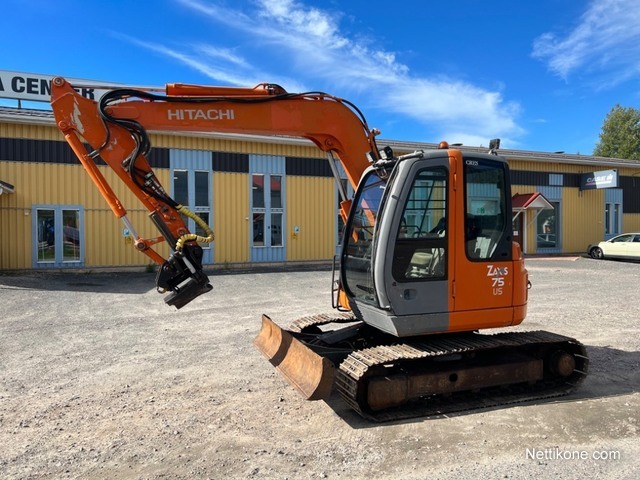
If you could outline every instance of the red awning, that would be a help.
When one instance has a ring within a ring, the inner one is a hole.
[[[533,192],[535,193],[517,194],[512,197],[512,210],[516,211],[520,211],[528,209],[553,209],[553,205],[539,192]]]

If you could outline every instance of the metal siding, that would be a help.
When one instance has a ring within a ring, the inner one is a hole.
[[[148,159],[150,165],[153,169],[160,168],[170,168],[170,150],[163,148],[156,148],[151,149]]]
[[[286,256],[286,243],[285,236],[283,231],[283,242],[284,246],[274,247],[251,247],[251,262],[258,263],[266,263],[281,262],[285,260]]]
[[[208,151],[187,150],[179,149],[170,149],[170,162],[172,173],[174,169],[189,170],[212,171],[212,154]]]
[[[309,177],[303,176],[287,176],[287,221],[284,234],[289,238],[287,259],[291,261],[316,260],[325,260],[330,259],[334,256],[336,232],[335,181],[331,178]],[[296,239],[292,236],[296,226],[300,228]]]
[[[548,174],[544,172],[540,172],[519,170],[510,170],[510,177],[512,185],[526,185],[532,187],[539,185],[548,185],[549,178]]]
[[[631,176],[629,177],[620,177],[620,186],[622,187],[623,195],[623,207],[625,212],[630,213],[640,213],[640,178],[636,176],[636,177]]]
[[[111,210],[97,210],[85,211],[86,239],[86,266],[101,267],[109,266],[130,265],[144,266],[154,263],[150,258],[134,249],[132,240],[123,236],[124,224],[113,216]],[[158,231],[149,218],[146,210],[138,209],[136,210],[129,210],[127,216],[136,229],[137,233],[144,238],[158,237]],[[169,249],[167,243],[163,242],[152,248],[165,258],[169,255]]]
[[[0,215],[3,231],[16,231],[18,236],[0,236],[0,249],[2,257],[1,268],[31,268],[32,262],[31,245],[32,241],[31,210],[33,204],[65,205],[80,204],[84,206],[85,236],[85,266],[103,266],[144,265],[150,263],[148,257],[134,250],[133,246],[126,244],[122,234],[123,224],[113,214],[81,166],[44,163],[20,162],[0,162],[0,178],[16,186],[15,194],[0,196]],[[128,210],[128,216],[142,237],[154,237],[159,234],[147,217],[147,212],[129,189],[124,186],[115,173],[109,167],[98,167]],[[159,169],[156,173],[161,183],[167,185],[169,170]],[[168,251],[162,244],[156,249],[164,255],[168,255]],[[10,256],[5,255],[6,251],[13,252]]]
[[[243,154],[270,155],[300,157],[322,157],[323,153],[316,147],[310,143],[307,145],[300,145],[280,144],[273,142],[247,141],[247,140],[223,138],[213,138],[207,137],[205,132],[202,137],[187,135],[181,136],[170,134],[160,134],[156,133],[150,135],[151,141],[153,146],[182,149],[201,150],[225,152],[231,152]]]
[[[263,155],[250,155],[249,160],[250,164],[249,169],[249,174],[264,174],[285,175],[286,171],[285,163],[286,163],[284,158],[279,156]]]
[[[623,232],[640,232],[640,214],[624,214],[623,217]]]
[[[564,174],[563,175],[563,186],[566,187],[578,188],[580,187],[580,183],[581,175],[576,173],[566,173]]]
[[[0,196],[0,269],[23,269],[30,268],[32,255],[31,248],[31,233],[32,229],[31,220],[31,210],[5,207],[6,198],[16,194]]]
[[[0,137],[0,160],[18,162],[54,163],[63,164],[79,165],[80,162],[69,146],[66,141],[59,140],[16,138],[4,138]],[[156,148],[150,152],[149,159],[150,165],[154,168],[168,168],[169,164],[168,158],[168,152],[166,149]],[[96,157],[94,162],[98,165],[106,165],[102,158]],[[90,146],[86,145],[87,151],[91,150]]]
[[[249,261],[250,230],[249,181],[248,174],[214,172],[214,217],[215,221],[212,226],[215,234],[215,259],[216,264],[235,263],[244,263]]]
[[[243,154],[228,152],[219,152],[215,151],[211,153],[213,157],[212,162],[212,167],[214,171],[244,173],[249,173],[249,157],[247,154]]]
[[[623,204],[623,190],[620,188],[608,188],[604,189],[605,193],[605,203],[614,203]]]
[[[116,219],[76,159],[71,157],[60,132],[54,126],[0,123],[0,137],[2,145],[0,159],[0,178],[16,186],[16,193],[0,195],[0,269],[30,268],[32,261],[31,245],[32,231],[31,206],[36,203],[57,205],[80,204],[84,205],[85,245],[85,266],[145,265],[151,262],[147,257],[137,252],[122,234],[123,224]],[[562,174],[564,187],[575,187],[581,173],[599,169],[593,166],[518,160],[509,160],[514,182],[513,193],[529,193],[538,190],[551,200],[562,199],[560,235],[564,251],[580,251],[591,237],[603,238],[603,211],[605,191],[580,192],[576,189],[545,190],[550,175]],[[329,226],[335,232],[335,210],[329,207],[325,213],[319,205],[334,205],[334,196],[327,202],[322,189],[316,191],[316,182],[333,182],[329,179],[309,177],[302,178],[286,177],[286,211],[283,236],[290,246],[289,259],[331,258],[333,251],[325,255],[321,242],[316,245],[305,237],[308,230],[313,231],[311,237],[322,238],[322,227]],[[246,262],[249,258],[249,182],[247,174],[230,174],[216,173],[214,177],[214,213],[217,248],[217,262]],[[316,160],[324,155],[313,145],[292,145],[168,134],[151,134],[153,148],[150,160],[161,183],[169,188],[168,149],[184,149],[227,152],[231,155],[264,155]],[[142,237],[153,237],[159,234],[136,198],[108,167],[99,167],[127,209],[129,218]],[[640,231],[640,198],[637,182],[637,168],[618,168],[624,202],[623,227],[625,231]],[[292,242],[290,237],[294,224],[301,227],[299,242]],[[528,228],[527,245],[535,245],[535,228]],[[168,255],[167,244],[159,244],[156,249],[163,255]],[[323,243],[332,250],[334,232],[331,238]],[[528,212],[527,222],[533,218],[533,212]]]
[[[548,173],[579,173],[584,171],[586,167],[572,164],[565,164],[557,162],[539,162],[528,160],[512,160],[508,159],[510,169],[521,171]]]
[[[288,175],[316,176],[323,177],[329,177],[333,178],[333,174],[328,159],[324,158],[312,158],[290,157],[286,157],[286,171]]]
[[[604,237],[603,213],[597,214],[604,211],[604,194],[602,190],[593,190],[583,191],[573,188],[564,188],[562,198],[562,252],[567,253],[579,253],[586,252],[588,244],[600,242]]]
[[[563,175],[561,174],[549,174],[549,177],[548,184],[552,186],[563,186],[564,182]]]
[[[0,137],[21,138],[27,138],[45,140],[58,140],[63,141],[64,139],[62,134],[55,126],[33,125],[18,123],[13,124],[0,122]]]

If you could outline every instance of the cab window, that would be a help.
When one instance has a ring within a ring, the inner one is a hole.
[[[404,208],[394,250],[392,274],[396,281],[418,281],[426,279],[446,279],[447,233],[448,229],[446,216],[447,200],[447,170],[442,167],[422,169],[415,177]]]

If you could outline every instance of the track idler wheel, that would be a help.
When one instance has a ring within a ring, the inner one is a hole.
[[[549,358],[549,367],[552,372],[557,375],[563,377],[569,377],[574,371],[576,367],[576,361],[574,356],[570,354],[563,350],[556,350]]]

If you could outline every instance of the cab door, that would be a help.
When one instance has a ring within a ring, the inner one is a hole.
[[[358,318],[384,331],[400,337],[447,331],[451,297],[448,282],[452,266],[449,222],[455,219],[455,200],[451,195],[449,161],[446,151],[434,151],[398,162],[388,179],[372,169],[362,179],[355,196],[344,238],[341,266],[341,283],[347,295],[350,306]]]
[[[387,250],[376,259],[376,284],[382,286],[381,303],[389,307],[395,315],[404,317],[429,314],[439,314],[442,318],[431,317],[432,327],[438,329],[448,323],[446,317],[452,306],[448,284],[452,272],[451,225],[455,223],[455,197],[451,194],[450,167],[446,152],[434,152],[426,158],[409,159],[399,164],[390,185],[391,190],[386,198],[384,209],[385,215],[380,227],[379,246]]]
[[[514,283],[519,272],[514,272],[513,255],[513,236],[509,174],[506,162],[498,156],[474,154],[461,156],[458,160],[461,165],[456,191],[461,196],[460,213],[456,228],[455,253],[456,258],[452,283],[455,307],[451,317],[450,330],[462,331],[511,325],[513,321],[513,303]]]

